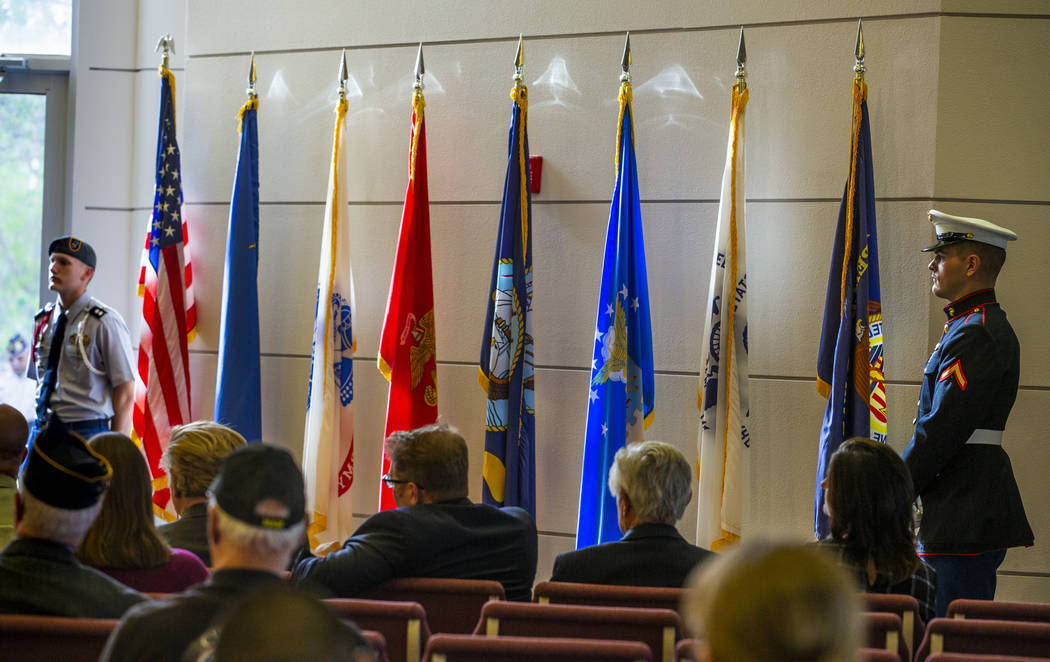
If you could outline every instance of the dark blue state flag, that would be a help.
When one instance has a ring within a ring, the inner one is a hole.
[[[492,505],[522,507],[535,517],[535,450],[534,355],[532,329],[532,296],[533,290],[530,179],[527,128],[527,89],[519,81],[510,94],[513,101],[506,174],[488,304],[479,364],[479,383],[488,396],[485,429],[485,450],[483,466],[483,502]]]
[[[831,457],[843,441],[852,437],[867,437],[886,442],[886,400],[884,379],[882,317],[879,278],[875,204],[869,118],[866,104],[867,86],[859,74],[854,81],[850,168],[839,214],[832,256],[817,367],[817,390],[828,400],[821,430],[815,491],[814,532],[819,540],[829,533],[821,484]]]
[[[259,194],[257,118],[258,101],[253,96],[241,109],[240,146],[230,208],[223,290],[215,408],[215,420],[236,430],[249,442],[261,442],[260,341],[257,280],[259,245]]]
[[[644,431],[654,419],[654,372],[648,290],[634,142],[630,82],[625,80],[619,91],[620,114],[617,141],[617,178],[610,213],[599,298],[589,394],[576,546],[580,548],[620,538],[615,500],[606,486],[615,452],[629,442],[644,440]]]

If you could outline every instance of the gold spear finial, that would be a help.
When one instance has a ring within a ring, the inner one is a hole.
[[[348,79],[348,71],[346,57],[346,49],[344,48],[341,53],[339,77],[338,82],[339,82],[339,86],[338,90],[340,99],[345,99],[347,91],[346,83]]]
[[[522,83],[523,79],[524,56],[523,45],[523,35],[519,32],[519,40],[517,50],[515,57],[515,73],[513,79],[516,84]]]
[[[858,19],[857,37],[856,40],[855,55],[856,61],[854,69],[855,73],[859,76],[862,76],[866,70],[864,63],[865,55],[865,50],[863,36],[862,19]]]
[[[249,84],[246,93],[250,99],[257,99],[256,84],[256,72],[254,58],[254,52],[252,50],[250,60],[250,69],[248,79]]]
[[[621,75],[621,81],[626,82],[630,82],[630,69],[632,61],[630,42],[630,33],[627,32],[625,41],[625,45],[621,64],[623,73]]]
[[[169,67],[170,54],[175,52],[174,41],[170,33],[168,33],[160,38],[155,49],[155,52],[162,52],[162,58],[161,67],[165,69]]]
[[[423,45],[421,41],[418,48],[415,72],[415,89],[422,90],[424,86],[423,82],[425,74],[425,69],[423,55]]]

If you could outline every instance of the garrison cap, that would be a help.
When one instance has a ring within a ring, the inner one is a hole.
[[[220,508],[227,514],[244,523],[262,528],[278,530],[287,529],[303,521],[305,514],[305,485],[301,470],[288,451],[279,447],[262,443],[252,443],[237,449],[223,460],[218,474],[211,484],[208,491]],[[262,501],[275,500],[287,508],[287,516],[275,516],[259,508]]]
[[[54,507],[65,510],[79,510],[93,506],[101,499],[112,475],[112,468],[108,461],[88,446],[84,437],[68,429],[57,416],[52,415],[48,423],[37,435],[21,475],[22,484],[35,498]]]
[[[929,220],[934,225],[937,239],[937,243],[923,249],[922,252],[927,252],[962,241],[974,241],[991,245],[1004,249],[1008,241],[1016,240],[1017,236],[1014,232],[985,220],[974,218],[955,216],[931,209],[929,213]]]
[[[65,254],[80,260],[93,269],[96,265],[96,255],[94,250],[90,245],[83,241],[72,236],[64,236],[53,240],[49,246],[49,255],[56,253]]]
[[[12,356],[18,355],[24,352],[28,347],[27,342],[23,336],[19,333],[16,333],[9,341],[7,345],[7,353]]]

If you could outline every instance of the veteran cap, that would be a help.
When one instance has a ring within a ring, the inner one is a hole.
[[[209,492],[225,513],[247,524],[269,529],[287,529],[301,522],[305,515],[305,488],[303,476],[298,465],[288,451],[276,446],[259,443],[246,445],[237,449],[223,460],[218,474],[210,486]],[[275,500],[287,508],[287,515],[277,516],[260,506],[266,500]]]
[[[982,219],[956,216],[931,209],[929,213],[929,220],[934,225],[937,239],[937,243],[923,249],[922,252],[927,252],[962,241],[973,241],[989,244],[1004,249],[1008,241],[1017,240],[1017,235],[1012,231]]]
[[[96,255],[94,249],[88,244],[81,240],[71,236],[64,236],[53,240],[49,246],[48,254],[61,253],[79,259],[88,266],[94,268],[96,265]]]
[[[26,340],[21,334],[17,333],[9,340],[7,347],[7,353],[12,356],[15,356],[23,353],[28,347]]]
[[[53,415],[47,424],[37,435],[21,475],[22,485],[37,499],[52,506],[65,510],[79,510],[93,506],[98,502],[105,490],[112,475],[111,465],[105,458],[90,448],[82,436],[68,429],[57,416]]]

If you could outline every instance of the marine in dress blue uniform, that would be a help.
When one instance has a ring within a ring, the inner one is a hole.
[[[87,285],[94,273],[96,258],[91,245],[72,237],[60,237],[49,246],[51,279],[50,288],[58,293],[56,301],[48,304],[36,314],[34,322],[33,357],[27,375],[37,380],[36,405],[37,422],[30,438],[52,415],[57,415],[69,428],[85,437],[113,428],[126,433],[129,427],[134,385],[133,357],[127,326],[118,313],[87,293]],[[62,335],[60,343],[54,341],[58,330]],[[53,351],[58,352],[57,362],[51,356]]]
[[[1018,340],[995,295],[994,284],[1005,255],[1006,242],[1017,238],[1014,233],[984,220],[952,216],[931,209],[930,218],[936,229],[938,242],[924,250],[936,252],[931,264],[934,294],[951,302],[943,308],[948,320],[924,370],[913,437],[903,455],[924,508],[919,531],[920,555],[936,570],[938,578],[937,612],[943,617],[951,600],[958,598],[993,599],[997,569],[1005,557],[1006,548],[1032,545],[1034,540],[1009,459],[1002,446],[1003,431],[1018,391],[1020,353]]]

